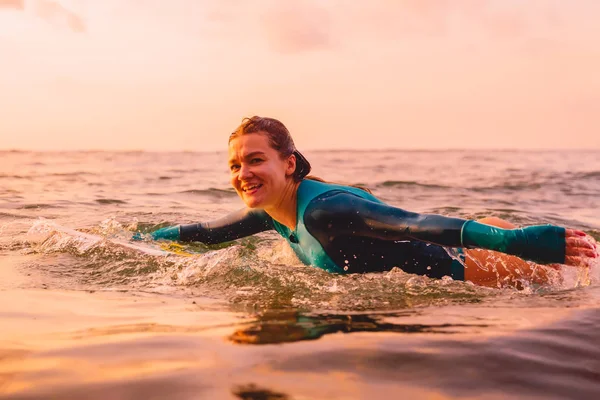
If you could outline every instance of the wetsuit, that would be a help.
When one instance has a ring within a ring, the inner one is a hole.
[[[206,223],[182,225],[157,231],[152,237],[184,241],[198,241],[208,244],[213,244],[233,240],[267,230],[274,229],[286,240],[303,263],[321,268],[330,272],[345,273],[384,271],[396,266],[407,272],[437,278],[447,275],[457,279],[464,279],[464,268],[462,264],[450,257],[444,247],[455,248],[469,247],[495,250],[519,256],[537,262],[565,262],[565,228],[548,225],[507,230],[457,218],[413,213],[386,204],[367,192],[360,189],[303,179],[298,188],[297,195],[297,220],[296,229],[292,230],[271,218],[265,211],[258,209],[244,209],[218,220]]]

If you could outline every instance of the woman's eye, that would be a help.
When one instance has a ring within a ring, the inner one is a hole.
[[[255,158],[251,160],[251,163],[254,164],[258,163],[262,161],[263,160],[259,158]]]
[[[239,169],[239,165],[232,165],[231,164],[230,169],[232,172],[237,170]]]

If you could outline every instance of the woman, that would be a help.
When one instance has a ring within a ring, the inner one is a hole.
[[[245,120],[229,137],[229,164],[232,185],[247,207],[226,217],[212,222],[163,228],[152,233],[151,238],[186,241],[198,241],[208,244],[229,241],[264,231],[274,229],[286,239],[302,262],[333,272],[344,273],[383,271],[398,267],[407,272],[439,278],[447,275],[459,280],[468,280],[481,285],[497,285],[500,280],[515,280],[524,276],[533,281],[542,282],[546,279],[543,270],[523,260],[546,264],[563,264],[588,267],[591,259],[597,257],[595,246],[584,232],[548,225],[517,229],[508,222],[495,218],[488,218],[478,221],[413,213],[385,204],[365,189],[328,183],[308,175],[311,169],[309,162],[297,151],[287,128],[278,120],[256,116]],[[459,255],[465,262],[456,261]]]

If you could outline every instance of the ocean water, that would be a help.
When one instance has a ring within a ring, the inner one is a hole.
[[[243,206],[229,185],[225,153],[47,152],[0,152],[0,399],[229,399],[494,398],[600,399],[600,264],[586,270],[563,266],[546,286],[523,283],[518,287],[485,288],[448,279],[434,280],[393,270],[386,273],[339,276],[301,265],[280,237],[271,231],[214,247],[197,244],[172,245],[170,256],[150,255],[118,245],[115,240],[128,241],[134,231],[147,232],[166,225],[211,220]],[[541,152],[527,151],[333,151],[305,152],[317,175],[331,181],[366,185],[381,199],[407,210],[468,218],[498,216],[519,225],[550,223],[580,229],[600,240],[600,151]],[[100,236],[101,240],[63,232],[60,226]]]

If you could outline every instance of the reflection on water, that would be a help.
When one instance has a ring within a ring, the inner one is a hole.
[[[438,306],[392,312],[348,313],[306,313],[295,311],[273,311],[251,316],[207,309],[211,304],[194,304],[188,300],[147,294],[67,292],[60,295],[47,291],[29,292],[19,299],[18,292],[0,293],[0,299],[13,299],[11,311],[4,315],[4,320],[13,323],[0,331],[0,399],[90,399],[94,400],[115,399],[320,399],[395,398],[518,398],[595,399],[600,391],[600,351],[598,345],[600,310],[593,308],[572,313],[559,306],[566,301],[573,305],[596,299],[596,295],[577,300],[577,296],[598,290],[589,288],[551,296],[526,313],[518,303],[533,305],[531,299],[515,299],[503,304],[498,300],[486,304]],[[31,310],[29,298],[48,308],[52,303],[54,311]],[[519,311],[519,320],[514,318],[515,309]]]
[[[308,315],[293,311],[273,311],[257,315],[257,320],[251,324],[235,331],[228,339],[234,343],[245,344],[273,344],[318,339],[325,335],[335,333],[374,332],[387,332],[408,334],[413,333],[431,333],[442,334],[463,333],[465,328],[472,330],[476,328],[487,328],[487,324],[454,324],[450,323],[434,324],[401,324],[384,321],[384,319],[410,316],[411,313],[389,313],[372,315],[364,314],[330,314]]]

